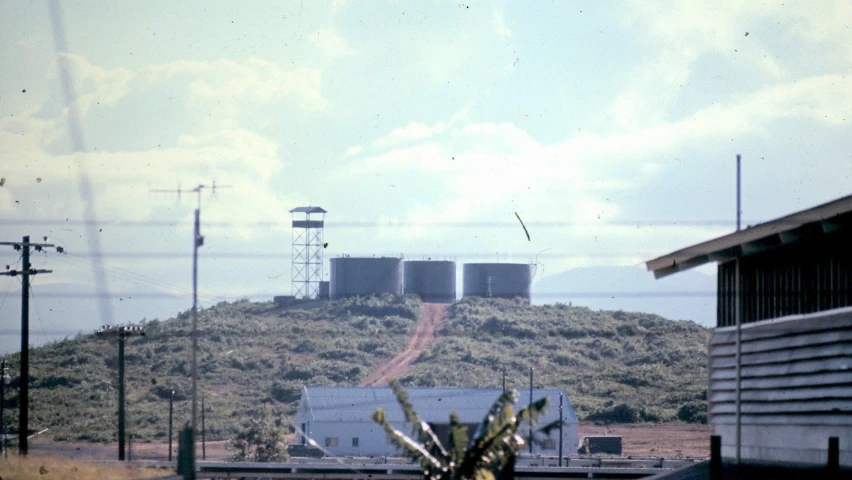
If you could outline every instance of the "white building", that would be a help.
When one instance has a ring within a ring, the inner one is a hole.
[[[297,429],[296,444],[308,444],[302,432],[333,454],[343,456],[389,456],[397,454],[396,447],[391,444],[386,433],[371,417],[377,408],[383,408],[393,426],[410,435],[410,426],[405,423],[404,415],[391,388],[387,387],[337,387],[307,386],[303,389],[295,421]],[[455,411],[463,424],[478,425],[503,390],[492,388],[436,388],[408,387],[409,400],[420,417],[429,423],[442,440],[447,436],[450,413]],[[546,425],[559,419],[560,394],[562,394],[562,416],[564,423],[562,429],[563,454],[575,452],[578,441],[576,416],[565,389],[533,389],[533,402],[547,396],[550,406],[538,425]],[[555,429],[547,436],[540,432],[535,437],[543,441],[533,447],[534,454],[559,454],[559,429]],[[529,390],[521,390],[519,400],[515,405],[516,412],[529,404]]]

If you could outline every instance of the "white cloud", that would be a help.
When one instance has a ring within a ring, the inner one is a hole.
[[[443,121],[430,126],[422,123],[415,122],[411,122],[404,127],[397,128],[392,131],[386,136],[373,142],[373,147],[386,147],[409,143],[428,139],[434,135],[442,133],[447,126]]]
[[[354,145],[356,146],[350,146],[346,151],[344,154],[345,157],[353,156],[357,155],[363,151],[363,146],[359,145]]]
[[[335,31],[331,29],[320,29],[310,36],[311,41],[320,49],[325,56],[331,59],[336,59],[345,56],[355,54],[354,49],[350,46],[348,42]]]
[[[507,38],[511,36],[512,32],[507,26],[505,22],[503,8],[499,9],[494,9],[492,17],[492,21],[494,29],[498,36],[503,38]]]

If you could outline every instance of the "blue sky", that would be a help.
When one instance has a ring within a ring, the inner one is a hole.
[[[56,53],[47,3],[10,0],[0,4],[0,202],[3,240],[48,236],[68,249],[67,257],[39,256],[34,266],[55,271],[38,282],[90,284],[93,269],[86,230],[78,177],[81,164],[88,173],[112,290],[185,292],[189,283],[193,198],[150,193],[150,189],[188,187],[214,180],[233,187],[204,197],[201,281],[205,300],[289,292],[290,208],[310,204],[327,208],[327,255],[405,253],[408,257],[447,256],[460,260],[546,262],[549,273],[582,266],[642,265],[642,261],[734,229],[735,154],[744,155],[743,216],[751,224],[850,194],[852,119],[852,4],[845,2],[627,2],[371,2],[61,2],[68,51]],[[86,151],[74,153],[67,122],[69,107],[78,113]],[[69,65],[77,96],[70,106],[63,99],[57,63]],[[3,277],[0,291],[15,291],[17,281]],[[532,236],[528,242],[514,215],[522,216]],[[0,250],[1,261],[15,263],[14,252]],[[18,314],[1,310],[4,321]]]

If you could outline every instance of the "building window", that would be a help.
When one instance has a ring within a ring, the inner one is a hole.
[[[359,438],[357,437],[353,437],[352,440],[352,447],[359,447]]]
[[[542,448],[546,450],[551,450],[555,449],[556,445],[556,441],[553,439],[549,438],[542,440]]]
[[[338,437],[326,437],[325,440],[325,446],[328,447],[334,447],[338,446]]]

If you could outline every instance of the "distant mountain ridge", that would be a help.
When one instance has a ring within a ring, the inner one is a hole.
[[[538,305],[562,303],[588,307],[595,310],[619,310],[637,312],[655,313],[665,318],[676,320],[682,319],[694,321],[705,326],[715,326],[716,304],[716,280],[714,276],[695,271],[687,271],[674,276],[656,280],[652,274],[640,267],[582,267],[545,277],[535,282],[532,287],[532,303]]]

